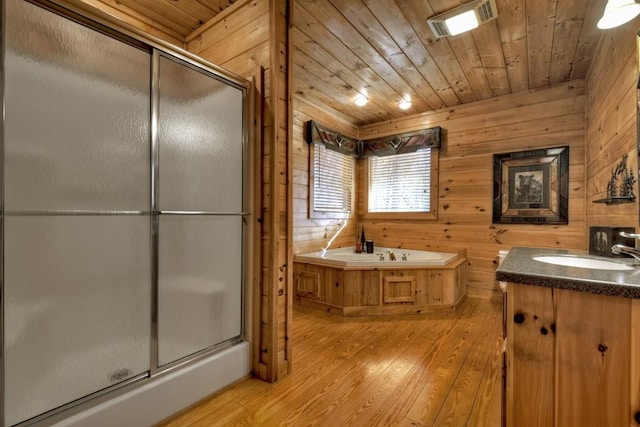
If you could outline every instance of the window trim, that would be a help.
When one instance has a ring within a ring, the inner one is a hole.
[[[315,192],[314,187],[315,176],[314,165],[315,151],[318,144],[313,143],[309,145],[308,167],[309,172],[308,177],[308,184],[309,194],[307,207],[309,219],[349,219],[354,217],[354,215],[356,204],[356,191],[355,187],[356,183],[357,167],[356,160],[352,157],[342,154],[343,155],[350,158],[352,162],[351,191],[351,205],[348,211],[315,211],[313,207],[314,207]]]
[[[364,173],[357,175],[363,177],[359,193],[362,198],[362,212],[359,213],[359,217],[365,219],[396,219],[409,220],[413,219],[420,220],[438,220],[438,195],[439,149],[431,148],[431,168],[430,172],[431,176],[430,185],[430,212],[369,212],[368,187],[369,189],[369,163],[365,157],[361,170]]]

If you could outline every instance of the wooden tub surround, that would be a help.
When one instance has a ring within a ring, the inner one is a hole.
[[[401,261],[383,266],[359,267],[345,267],[321,265],[309,262],[294,262],[294,273],[295,299],[297,304],[320,309],[344,316],[357,316],[403,314],[422,314],[438,308],[455,308],[464,300],[468,283],[467,260],[462,251],[455,260],[445,265],[403,265]]]
[[[600,270],[544,264],[531,259],[536,255],[560,251],[514,247],[496,272],[496,279],[507,282],[507,296],[503,314],[506,357],[503,372],[505,383],[503,408],[507,427],[573,427],[640,426],[640,330],[637,326],[640,318],[640,280],[637,276],[638,267],[625,271]]]

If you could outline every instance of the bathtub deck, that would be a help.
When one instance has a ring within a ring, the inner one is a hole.
[[[293,374],[278,383],[272,385],[252,378],[243,382],[164,423],[162,427],[191,426],[289,426],[306,425],[329,426],[453,426],[500,427],[501,375],[501,304],[493,301],[467,298],[457,310],[445,311],[429,316],[404,315],[377,317],[343,318],[303,307],[295,306],[293,328]]]

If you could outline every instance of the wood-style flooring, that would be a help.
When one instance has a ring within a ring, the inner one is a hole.
[[[293,374],[274,385],[255,379],[248,379],[164,422],[162,427],[197,426],[446,426],[500,427],[501,408],[501,304],[494,301],[467,298],[457,310],[436,311],[425,315],[411,315],[345,318],[306,308],[295,306],[293,320]]]

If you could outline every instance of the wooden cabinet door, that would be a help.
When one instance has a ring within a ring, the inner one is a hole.
[[[509,284],[507,299],[507,391],[506,395],[507,405],[507,427],[554,427],[555,393],[554,350],[556,337],[550,328],[554,321],[554,307],[552,289],[532,286],[514,285]]]
[[[631,348],[630,334],[631,320],[630,313],[631,299],[604,296],[563,290],[555,290],[557,343],[556,342],[557,384],[557,426],[599,427],[604,426],[628,426],[630,421],[629,413],[630,393],[629,385]]]

